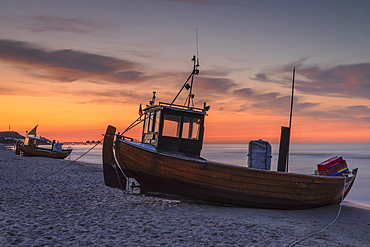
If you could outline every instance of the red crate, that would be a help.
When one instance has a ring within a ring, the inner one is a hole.
[[[345,160],[343,160],[340,164],[336,166],[331,168],[328,170],[323,171],[319,171],[319,175],[329,176],[342,170],[348,169],[347,165]]]
[[[342,157],[335,156],[317,165],[317,170],[320,171],[327,171],[332,168],[337,166],[343,162],[343,161],[345,162]]]

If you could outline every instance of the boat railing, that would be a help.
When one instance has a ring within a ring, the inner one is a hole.
[[[118,133],[117,136],[119,139],[124,140],[128,140],[133,142],[135,140],[133,138],[121,135]]]

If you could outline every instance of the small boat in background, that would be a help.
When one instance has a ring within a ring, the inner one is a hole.
[[[128,178],[134,178],[139,184],[140,189],[142,194],[162,193],[218,203],[260,208],[287,209],[304,209],[340,203],[346,197],[354,183],[357,173],[357,168],[351,171],[341,168],[341,176],[324,176],[320,175],[288,173],[286,167],[286,138],[280,145],[283,161],[283,169],[279,163],[278,171],[270,171],[271,148],[269,143],[261,140],[250,143],[249,152],[249,167],[243,167],[209,161],[200,156],[203,143],[204,122],[209,107],[205,102],[203,108],[195,108],[191,103],[194,97],[192,93],[193,77],[199,73],[198,65],[193,57],[194,64],[193,71],[172,103],[161,103],[155,104],[155,91],[152,99],[145,109],[139,108],[139,118],[121,134],[116,134],[116,128],[108,125],[103,144],[103,169],[105,185],[124,189],[128,187]],[[123,135],[126,131],[140,122],[144,122],[141,142]],[[173,104],[183,88],[189,89],[188,101],[183,105]],[[322,165],[323,172],[329,171],[332,167]],[[284,132],[289,128],[283,127]]]
[[[23,142],[19,142],[17,141],[15,152],[19,156],[21,152],[24,156],[29,156],[29,157],[33,156],[46,157],[58,159],[63,159],[67,157],[71,154],[72,150],[73,149],[62,149],[62,143],[57,142],[53,141],[52,146],[51,148],[45,148],[39,147],[39,144],[41,140],[41,138],[36,136],[36,130],[38,125],[31,130],[31,131],[27,133]]]

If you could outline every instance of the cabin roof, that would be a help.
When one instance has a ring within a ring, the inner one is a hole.
[[[40,137],[32,136],[27,135],[26,137],[28,137],[30,139],[34,139],[41,140],[41,138]]]
[[[206,113],[206,111],[204,109],[192,107],[183,106],[179,105],[172,104],[160,102],[159,103],[158,105],[150,105],[146,107],[143,111],[147,111],[151,109],[168,109],[176,111],[190,113],[194,114],[198,114],[205,115]]]

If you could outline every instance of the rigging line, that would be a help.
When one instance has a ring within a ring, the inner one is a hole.
[[[112,163],[111,164],[111,165],[115,171],[115,172],[117,176],[117,180],[118,180],[121,191],[125,194],[129,192],[128,189],[125,189],[128,187],[129,177],[125,176],[127,175],[125,174],[120,166],[118,161],[117,160],[115,155],[113,155],[114,157],[114,161],[116,162]],[[121,181],[117,168],[118,167],[121,173],[126,179],[127,183],[126,181],[125,187],[124,189],[121,183]],[[118,139],[117,141],[119,141]],[[119,135],[118,136],[119,138]]]
[[[153,115],[154,115],[154,113],[150,113],[148,116],[142,119],[141,120],[141,116],[136,120],[128,127],[119,135],[122,135],[128,131],[135,127],[146,119]]]
[[[113,168],[117,176],[117,179],[121,190],[125,193],[127,193],[127,191],[128,190],[124,189],[121,183],[121,179],[117,170],[117,168],[118,166],[120,170],[123,175],[126,179],[127,181],[128,179],[119,165],[117,165],[117,163],[115,164],[111,164],[111,165]],[[127,184],[125,184],[125,188],[127,187]]]
[[[297,243],[308,238],[309,237],[316,234],[324,232],[327,228],[331,226],[338,218],[340,214],[343,203],[344,196],[345,190],[346,181],[346,177],[343,173],[344,179],[344,184],[343,188],[341,201],[340,205],[336,218],[329,224],[320,231],[312,233],[294,242],[290,245],[288,246],[291,247],[293,246]]]
[[[174,103],[176,100],[178,96],[179,96],[183,89],[186,85],[193,74],[193,71],[189,76],[187,80],[185,82],[180,90],[173,100],[170,105],[174,104]]]
[[[184,103],[184,106],[186,106],[187,101],[188,103],[189,96],[190,95],[188,95]]]
[[[134,124],[137,124],[135,123],[139,121],[139,124],[142,120],[141,121],[141,116],[138,118],[132,123],[128,126],[124,132],[128,131],[130,129],[135,126],[137,126]]]
[[[46,176],[34,181],[32,181],[28,184],[15,188],[16,189],[20,189],[25,187],[33,183],[40,182],[40,181],[49,177],[63,170],[67,167],[74,163],[79,159],[85,155],[97,146],[103,139],[98,142],[91,148],[87,151],[71,162],[61,168],[50,174],[46,175]]]

